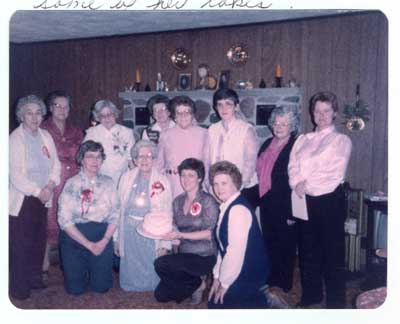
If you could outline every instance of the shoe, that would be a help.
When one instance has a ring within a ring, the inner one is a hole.
[[[30,298],[30,293],[26,293],[24,294],[13,292],[15,293],[10,293],[10,297],[14,299],[21,300],[25,300],[29,298]]]
[[[269,307],[269,308],[278,309],[286,309],[290,308],[289,304],[276,292],[272,290],[269,288],[267,288],[264,292],[265,296],[266,296]]]

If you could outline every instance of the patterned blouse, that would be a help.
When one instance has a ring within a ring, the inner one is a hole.
[[[180,232],[186,233],[210,229],[212,233],[216,225],[219,213],[219,208],[217,203],[213,196],[201,190],[197,195],[189,211],[185,216],[184,211],[184,204],[186,196],[185,192],[174,199],[173,204],[173,217],[174,223]],[[179,253],[193,253],[202,256],[216,255],[216,245],[213,233],[211,240],[198,240],[180,239]]]
[[[100,174],[93,178],[88,178],[81,169],[78,174],[67,180],[59,199],[58,222],[62,230],[70,226],[78,223],[97,222],[104,222],[117,225],[119,220],[120,206],[115,185],[110,177]]]

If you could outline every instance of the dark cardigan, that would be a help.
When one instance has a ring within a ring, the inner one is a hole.
[[[291,189],[289,185],[288,170],[288,165],[291,151],[296,138],[295,136],[290,136],[288,143],[285,146],[280,153],[273,167],[271,174],[271,189],[264,195],[260,199],[260,203],[261,205],[263,200],[267,200],[275,206],[288,206],[285,212],[280,207],[279,214],[286,214],[286,218],[292,219],[291,206]],[[272,138],[268,138],[262,145],[258,153],[258,158],[268,148],[272,141]]]

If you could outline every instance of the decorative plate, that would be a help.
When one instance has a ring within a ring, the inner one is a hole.
[[[187,50],[183,48],[177,48],[173,53],[171,56],[171,61],[173,65],[176,69],[181,70],[185,69],[189,64],[191,61],[190,55],[189,54]]]

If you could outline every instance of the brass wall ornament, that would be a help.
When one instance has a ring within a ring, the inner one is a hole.
[[[237,43],[230,47],[226,54],[227,58],[231,65],[238,67],[245,65],[247,61],[249,58],[248,52],[245,46],[246,45],[240,44],[242,43]]]
[[[191,58],[190,55],[186,49],[182,48],[177,48],[173,53],[171,56],[171,61],[173,65],[176,69],[181,70],[185,69],[191,62]]]
[[[360,98],[360,86],[361,85],[357,84],[356,91],[356,100],[355,105],[346,104],[343,111],[344,123],[347,129],[353,132],[361,131],[366,127],[366,123],[369,119],[370,112],[367,104],[363,102]]]

